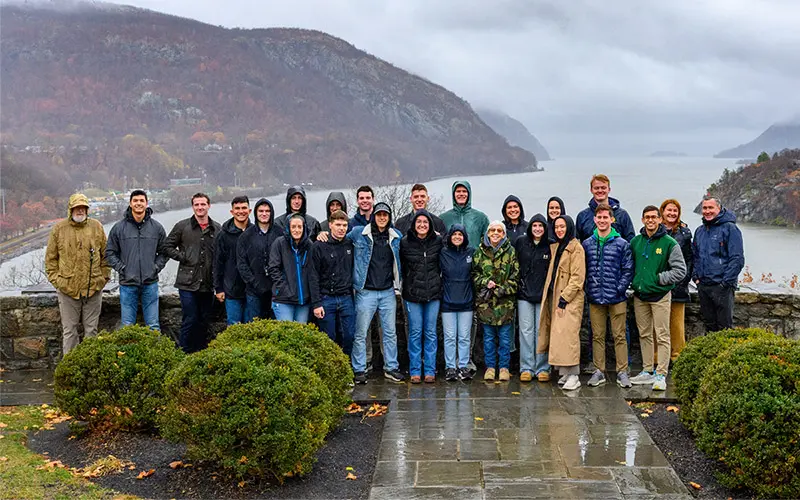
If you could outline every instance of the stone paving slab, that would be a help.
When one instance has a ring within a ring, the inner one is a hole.
[[[53,370],[45,369],[43,370],[18,370],[6,372],[0,372],[0,406],[36,405],[45,404],[53,404],[54,400],[53,393]]]

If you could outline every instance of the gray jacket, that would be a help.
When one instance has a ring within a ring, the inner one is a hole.
[[[140,224],[134,220],[130,207],[125,213],[125,217],[114,225],[109,233],[106,251],[106,259],[108,264],[118,272],[120,285],[142,286],[158,282],[158,275],[169,259],[165,246],[166,234],[164,228],[160,223],[151,218],[152,209],[148,207],[144,218]]]

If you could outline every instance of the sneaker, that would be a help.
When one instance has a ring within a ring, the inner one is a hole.
[[[594,362],[590,362],[582,366],[581,371],[584,374],[592,374],[595,372],[596,368],[593,363]]]
[[[447,368],[445,372],[445,377],[446,381],[454,381],[458,379],[458,374],[455,368]]]
[[[604,373],[599,370],[595,370],[588,382],[588,386],[595,387],[606,384],[606,379]]]
[[[354,375],[354,381],[356,384],[360,384],[362,385],[367,383],[367,376],[365,372],[356,372]]]
[[[405,378],[403,374],[400,371],[396,370],[388,370],[384,371],[384,377],[390,380],[397,382],[402,382]]]
[[[495,380],[495,376],[496,372],[494,368],[488,368],[485,372],[484,376],[484,380],[491,381]]]
[[[501,368],[499,374],[499,380],[502,381],[509,381],[510,379],[510,373],[508,369],[506,368]]]
[[[654,379],[652,373],[645,371],[643,371],[630,379],[631,384],[636,385],[649,385],[653,383]]]
[[[530,372],[526,371],[522,371],[520,375],[520,382],[529,382],[532,380],[532,376]]]
[[[566,383],[567,377],[567,375],[561,375],[557,382],[558,386],[562,386]]]
[[[471,380],[474,376],[474,372],[468,368],[464,367],[466,368],[460,368],[458,372],[459,378],[462,380]]]
[[[630,388],[633,386],[632,385],[631,381],[627,372],[620,372],[617,376],[617,384],[622,388]]]
[[[540,382],[549,382],[550,380],[550,373],[546,371],[542,371],[544,372],[540,372],[537,376],[537,380]]]
[[[561,389],[566,390],[573,390],[577,389],[581,387],[581,383],[577,375],[569,375]]]
[[[652,390],[657,391],[665,391],[667,387],[666,381],[664,375],[660,375],[656,374],[654,378]]]
[[[410,378],[410,382],[413,384],[420,384],[422,380],[420,375],[412,375]]]
[[[427,375],[424,377],[424,381],[426,384],[435,383],[435,376],[433,375]]]

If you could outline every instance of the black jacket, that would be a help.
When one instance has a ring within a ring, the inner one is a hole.
[[[687,275],[680,283],[676,284],[672,292],[672,302],[686,303],[690,302],[690,298],[688,289],[688,285],[694,270],[694,255],[692,241],[692,232],[684,222],[680,221],[674,231],[667,230],[667,233],[675,239],[680,247],[686,265]]]
[[[286,304],[299,305],[305,305],[310,303],[309,269],[310,265],[311,241],[308,237],[308,230],[304,228],[304,234],[297,246],[288,231],[276,239],[270,250],[268,270],[273,283],[273,301]]]
[[[471,272],[473,256],[475,249],[469,245],[468,235],[464,226],[460,224],[454,224],[446,234],[440,256],[440,263],[443,286],[443,295],[440,308],[440,312],[461,312],[473,310],[474,295],[473,284]],[[451,236],[458,230],[464,237],[464,241],[458,248],[451,244]]]
[[[394,227],[403,235],[407,234],[412,228],[413,222],[417,213],[413,210],[410,213],[400,218],[394,223]],[[428,214],[433,222],[433,228],[436,233],[443,237],[446,233],[447,229],[442,219],[435,215],[428,212]]]
[[[440,253],[442,249],[442,238],[430,229],[424,239],[419,238],[416,231],[412,229],[400,240],[400,255],[402,275],[402,295],[405,300],[416,303],[423,303],[441,298],[442,290],[442,285],[440,263]],[[426,217],[429,221],[430,227],[433,227],[432,219],[427,211],[421,210],[416,213],[412,226],[418,217]]]
[[[177,222],[166,239],[166,247],[165,251],[169,257],[179,262],[179,265],[175,281],[175,287],[180,290],[209,292],[213,290],[213,269],[215,250],[215,240],[221,229],[220,224],[214,221],[209,217],[207,227],[202,230],[194,215],[189,218]]]
[[[550,245],[546,230],[538,244],[534,243],[532,235],[532,223],[541,222],[547,230],[548,225],[544,215],[536,214],[527,228],[526,235],[517,239],[514,244],[520,269],[520,282],[517,294],[518,299],[534,303],[540,303],[543,295],[545,282],[551,257]]]
[[[245,284],[246,290],[250,295],[259,296],[270,292],[272,288],[272,283],[267,271],[270,248],[273,243],[282,233],[274,224],[274,211],[272,203],[263,197],[255,205],[254,214],[260,206],[267,204],[270,209],[269,230],[265,233],[261,230],[257,222],[248,227],[239,237],[236,248],[237,254],[236,260],[238,272]]]
[[[354,249],[352,241],[346,237],[340,241],[330,236],[327,242],[318,241],[313,243],[311,254],[311,264],[308,271],[308,277],[311,305],[312,309],[322,306],[322,296],[330,296],[351,295],[353,291],[353,281]]]
[[[140,286],[158,282],[158,275],[169,259],[165,246],[166,234],[162,225],[151,217],[152,209],[148,207],[141,223],[135,222],[130,206],[126,211],[124,218],[116,223],[109,232],[106,249],[106,259],[108,264],[119,273],[119,285]]]
[[[556,201],[561,208],[561,215],[566,215],[566,211],[564,203],[560,197],[554,196],[549,199],[545,208],[545,212],[544,214],[546,218],[547,237],[549,242],[552,243],[558,241],[554,233],[554,220],[550,218],[549,211],[549,206],[552,201]]]
[[[326,201],[326,215],[325,220],[320,223],[320,230],[325,232],[329,232],[330,228],[328,219],[331,213],[330,206],[333,201],[338,201],[342,206],[342,210],[347,215],[347,204],[345,196],[342,192],[331,192],[328,197]],[[353,227],[348,227],[348,230],[352,228]]]
[[[528,223],[525,219],[524,209],[521,201],[516,195],[509,195],[505,200],[502,207],[501,212],[506,230],[506,236],[513,245],[517,238],[524,235],[528,227]],[[516,202],[520,208],[520,215],[517,224],[513,224],[506,214],[506,210],[507,204],[512,201]]]
[[[291,197],[295,194],[301,194],[303,199],[302,205],[298,213],[304,216],[306,222],[305,225],[308,229],[307,231],[312,241],[316,240],[316,236],[320,233],[320,224],[317,219],[307,213],[307,198],[304,188],[300,186],[292,186],[287,190],[286,201],[286,212],[275,220],[275,225],[279,230],[281,234],[288,230],[288,225],[289,219],[293,214],[291,207]]]
[[[233,217],[223,224],[219,235],[216,239],[213,273],[214,286],[216,293],[224,292],[226,298],[239,299],[244,299],[246,295],[245,283],[238,270],[237,261],[237,241],[244,231],[235,226]],[[252,225],[248,218],[247,229]]]

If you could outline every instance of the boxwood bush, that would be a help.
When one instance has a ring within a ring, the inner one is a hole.
[[[101,424],[114,429],[131,430],[149,429],[154,427],[156,416],[165,404],[165,399],[163,383],[167,373],[183,359],[184,355],[175,345],[173,341],[160,333],[141,326],[127,326],[112,332],[103,331],[95,337],[87,338],[60,361],[55,370],[55,399],[60,408],[77,419],[86,421],[94,428]]]
[[[725,463],[727,467],[720,475],[721,482],[730,487],[748,487],[762,497],[800,498],[800,343],[774,336],[755,339],[734,346],[719,355],[710,365],[703,379],[694,407],[698,447],[708,455]]]
[[[682,406],[679,415],[682,422],[691,430],[695,430],[693,406],[704,375],[714,359],[720,354],[735,344],[749,341],[756,338],[773,338],[777,336],[773,333],[759,328],[737,329],[724,330],[692,339],[685,347],[675,362],[672,371],[672,378],[675,384],[675,393]]]
[[[320,332],[315,326],[293,322],[270,320],[259,320],[250,323],[231,325],[211,343],[210,348],[235,344],[240,342],[249,343],[260,340],[269,341],[282,351],[297,357],[303,365],[315,372],[330,390],[336,418],[340,418],[350,400],[350,385],[354,379],[349,357],[325,334]]]
[[[164,436],[187,443],[189,457],[196,460],[208,460],[232,471],[238,476],[272,474],[281,482],[286,474],[303,474],[309,472],[315,460],[315,455],[333,424],[333,410],[330,392],[317,375],[296,358],[267,341],[253,341],[222,345],[218,342],[211,348],[190,355],[168,375],[165,385],[170,400],[159,422]]]

